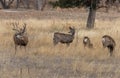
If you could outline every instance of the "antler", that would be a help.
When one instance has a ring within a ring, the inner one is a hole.
[[[22,32],[23,34],[26,30],[26,24],[25,22],[23,26]]]
[[[14,22],[16,23],[11,23],[13,26],[13,30],[18,31],[16,32],[20,32],[20,30],[18,28],[19,23]]]

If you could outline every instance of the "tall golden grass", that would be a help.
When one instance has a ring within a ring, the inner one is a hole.
[[[109,18],[105,19],[104,14],[105,13],[97,13],[98,17],[96,18],[95,27],[94,29],[90,30],[86,29],[85,24],[86,26],[86,19],[81,19],[83,18],[77,19],[60,19],[56,18],[50,19],[32,19],[34,18],[28,19],[19,20],[11,19],[0,19],[0,61],[2,65],[3,63],[3,68],[1,68],[0,73],[2,78],[11,78],[15,77],[16,78],[20,77],[19,70],[19,68],[15,67],[11,68],[11,57],[14,60],[23,58],[27,56],[31,61],[35,62],[38,65],[35,69],[33,64],[33,68],[30,68],[30,73],[31,77],[38,78],[36,77],[49,78],[69,78],[64,74],[60,74],[63,73],[63,72],[68,74],[67,75],[71,78],[107,78],[105,77],[110,78],[110,77],[115,78],[119,78],[120,71],[119,68],[120,68],[119,63],[120,52],[119,46],[120,48],[120,41],[119,43],[120,37],[119,38],[120,30],[120,21],[119,23],[120,18]],[[15,53],[14,46],[13,36],[15,32],[11,29],[14,27],[10,24],[15,22],[19,22],[19,27],[22,27],[23,23],[27,23],[27,31],[29,39],[29,43],[27,47],[27,51],[25,52],[24,48],[22,48],[18,47],[16,55],[13,54]],[[76,31],[75,38],[73,42],[74,43],[71,43],[69,47],[64,44],[59,43],[56,47],[53,44],[53,35],[55,31],[60,32],[67,33],[69,30],[68,26],[72,26],[75,27]],[[117,45],[116,45],[114,53],[113,53],[115,58],[111,58],[107,49],[108,48],[104,49],[103,48],[101,41],[102,36],[106,34],[112,36],[115,41]],[[93,49],[85,48],[84,47],[82,41],[84,36],[89,36],[92,42],[94,47]],[[23,68],[23,78],[29,78],[29,76],[27,72],[27,68],[24,67],[24,65],[20,67]],[[107,15],[112,17],[112,13]],[[102,16],[103,16],[102,19],[98,19]],[[74,12],[73,15],[74,17]],[[55,73],[50,73],[53,72]]]
[[[52,20],[48,19],[42,20],[33,19],[29,19],[27,20],[22,20],[18,21],[14,20],[1,20],[0,25],[1,26],[0,31],[0,40],[1,42],[0,47],[2,51],[6,52],[6,50],[7,50],[14,54],[14,48],[13,37],[14,31],[12,30],[13,26],[12,27],[11,23],[18,22],[19,22],[19,26],[22,27],[23,23],[26,23],[27,25],[27,31],[29,38],[29,43],[27,47],[27,53],[31,54],[38,54],[53,55],[70,56],[81,56],[90,57],[101,58],[105,58],[109,56],[109,53],[107,49],[103,49],[101,41],[102,36],[106,34],[112,36],[115,40],[117,44],[116,48],[115,49],[114,55],[117,57],[119,57],[120,56],[119,49],[120,44],[119,41],[120,38],[119,37],[120,30],[119,24],[120,26],[119,19],[110,21],[111,20],[107,20],[107,21],[97,19],[95,24],[95,28],[91,30],[86,29],[85,25],[86,23],[86,21],[84,20],[78,21],[80,20],[66,20],[56,19]],[[60,43],[56,46],[53,46],[53,33],[57,31],[66,33],[69,31],[68,27],[71,26],[75,27],[76,31],[75,39],[74,39],[73,43],[70,44],[70,47],[68,47],[65,45]],[[85,48],[83,47],[82,40],[84,36],[89,36],[93,44],[94,48],[92,49]],[[19,53],[24,53],[24,50],[21,50],[18,46],[18,53],[17,53],[19,56]]]

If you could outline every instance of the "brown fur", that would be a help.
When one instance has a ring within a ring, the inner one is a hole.
[[[83,38],[83,43],[85,48],[86,47],[93,48],[93,44],[91,42],[90,38],[86,36]]]
[[[54,45],[58,44],[59,42],[65,44],[69,45],[69,44],[73,42],[75,31],[75,29],[70,27],[69,26],[70,32],[69,33],[71,34],[66,34],[58,32],[55,32],[54,35],[53,41]]]
[[[14,35],[13,37],[15,46],[15,53],[16,55],[17,46],[21,46],[19,47],[24,46],[26,51],[26,47],[28,43],[28,37],[26,33],[25,34],[26,30],[26,24],[24,24],[23,28],[17,29],[19,28],[15,29],[17,28],[13,28],[13,30],[17,31]],[[15,26],[14,25],[14,27],[15,27]]]
[[[104,48],[106,48],[107,47],[110,53],[110,57],[111,55],[112,57],[113,51],[115,48],[116,44],[113,38],[107,35],[104,35],[102,38],[102,43]]]

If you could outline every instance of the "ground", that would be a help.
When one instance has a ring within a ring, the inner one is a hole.
[[[120,52],[119,46],[120,48],[120,41],[119,43],[120,37],[119,38],[120,28],[120,21],[119,23],[120,18],[120,14],[116,12],[113,11],[108,13],[101,12],[97,12],[95,26],[95,28],[91,30],[86,29],[86,22],[88,14],[89,13],[85,11],[75,10],[68,10],[46,11],[42,12],[38,11],[21,11],[1,10],[0,13],[0,42],[1,40],[0,47],[0,77],[3,78],[119,78],[120,76],[120,61],[119,63],[120,56]],[[15,22],[19,23],[18,27],[22,27],[22,26],[25,22],[27,25],[27,32],[29,39],[29,43],[27,47],[27,49],[25,52],[24,47],[21,48],[19,47],[18,46],[16,56],[15,54],[13,38],[14,33],[15,33],[12,29],[13,27],[11,23],[15,23]],[[54,32],[62,32],[66,33],[69,31],[68,27],[70,26],[75,27],[76,31],[75,38],[73,42],[74,43],[71,43],[69,47],[65,45],[60,43],[56,46],[53,45],[53,36]],[[106,34],[112,36],[115,41],[117,45],[116,44],[115,50],[112,57],[109,56],[109,54],[108,50],[103,48],[101,41],[102,36]],[[84,36],[89,36],[93,44],[93,48],[92,49],[86,48],[85,49],[82,43],[82,40]]]

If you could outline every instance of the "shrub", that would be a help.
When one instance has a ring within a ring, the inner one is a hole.
[[[58,6],[62,8],[69,8],[80,7],[82,5],[82,1],[84,0],[57,0],[59,1],[51,2],[49,3],[52,4],[53,7],[57,7]]]

